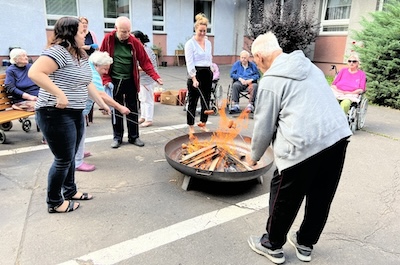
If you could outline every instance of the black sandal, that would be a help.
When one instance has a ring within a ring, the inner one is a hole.
[[[57,210],[63,203],[58,206],[54,207],[49,207],[48,210],[49,213],[64,213],[71,212],[79,208],[80,204],[78,202],[78,206],[75,208],[74,209],[75,201],[71,200],[69,200],[68,207],[64,210],[66,211],[57,211]]]
[[[70,200],[89,200],[93,199],[93,196],[89,197],[89,194],[85,192],[78,198],[74,198],[74,197],[76,194],[69,198],[67,199]]]

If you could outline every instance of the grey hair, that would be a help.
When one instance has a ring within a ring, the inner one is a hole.
[[[107,52],[95,51],[90,55],[89,60],[91,62],[95,65],[103,66],[106,65],[111,65],[113,62],[113,58],[109,56],[109,53]]]
[[[348,59],[353,58],[358,61],[360,62],[360,59],[357,53],[353,52],[349,55]]]
[[[22,54],[27,54],[27,52],[23,49],[17,48],[13,48],[15,49],[12,49],[9,55],[10,57],[10,63],[12,64],[16,64],[16,59]]]
[[[250,53],[248,51],[244,50],[243,49],[240,53],[240,57],[241,56],[244,54],[248,55],[246,56],[249,57],[250,57]]]
[[[282,48],[281,48],[275,35],[270,31],[266,33],[261,35],[260,35],[256,38],[252,44],[251,51],[254,57],[257,53],[264,55],[264,56],[269,55],[276,51],[282,51]]]

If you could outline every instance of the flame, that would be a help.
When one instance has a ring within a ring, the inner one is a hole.
[[[220,115],[219,124],[217,130],[213,133],[210,139],[204,140],[200,140],[193,134],[189,132],[189,143],[185,145],[186,153],[189,154],[194,152],[200,149],[211,145],[216,144],[220,147],[220,150],[224,150],[219,154],[223,159],[228,153],[234,156],[236,151],[234,139],[240,134],[242,130],[248,128],[249,122],[249,112],[243,110],[238,117],[234,119],[228,118],[225,110],[226,108],[226,100],[224,100],[221,108],[219,111],[219,117]],[[211,163],[210,159],[207,163]]]

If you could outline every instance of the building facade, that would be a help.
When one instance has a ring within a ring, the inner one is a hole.
[[[247,48],[245,35],[248,27],[249,15],[252,5],[263,3],[266,9],[273,0],[15,0],[11,1],[2,1],[0,15],[3,19],[0,28],[2,35],[0,41],[0,59],[6,60],[11,48],[20,47],[26,50],[31,57],[36,58],[46,46],[52,35],[52,28],[56,20],[63,16],[85,16],[89,21],[89,29],[95,33],[100,42],[104,35],[113,29],[116,16],[128,16],[132,22],[132,30],[140,30],[149,36],[150,41],[149,45],[159,49],[159,61],[167,65],[177,64],[179,59],[175,54],[193,34],[194,15],[200,12],[205,13],[209,19],[208,38],[212,42],[214,61],[219,64],[231,64],[236,61],[241,50]],[[382,8],[384,0],[317,0],[312,10],[316,18],[321,24],[321,32],[315,43],[313,51],[309,56],[327,75],[332,64],[341,65],[350,51],[353,41],[351,37],[351,31],[360,29],[359,22],[362,16]]]

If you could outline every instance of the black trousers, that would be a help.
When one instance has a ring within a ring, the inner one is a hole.
[[[298,243],[303,245],[312,247],[318,240],[326,223],[332,201],[336,192],[342,171],[348,142],[347,137],[328,148],[300,163],[278,174],[278,170],[275,171],[271,184],[269,207],[269,217],[266,225],[266,229],[268,233],[269,241],[274,249],[282,247],[286,241],[286,236],[295,219],[304,198],[305,198],[305,212],[303,220],[298,233]]]
[[[199,83],[199,88],[193,87],[193,81],[189,78],[187,82],[188,92],[188,97],[187,120],[187,125],[194,125],[195,119],[196,109],[199,98],[201,105],[201,110],[200,121],[205,123],[208,119],[208,115],[204,114],[205,110],[209,109],[211,93],[212,80],[213,74],[210,67],[196,67],[196,77]],[[201,96],[200,91],[202,94]]]
[[[138,116],[138,96],[137,89],[135,86],[133,78],[129,79],[111,79],[114,86],[114,91],[113,97],[115,101],[122,105],[127,107],[131,112],[126,116],[127,124],[128,135],[128,139],[133,140],[139,137]],[[119,111],[115,109],[115,124],[112,120],[113,132],[113,139],[122,142],[124,132],[123,115]]]

